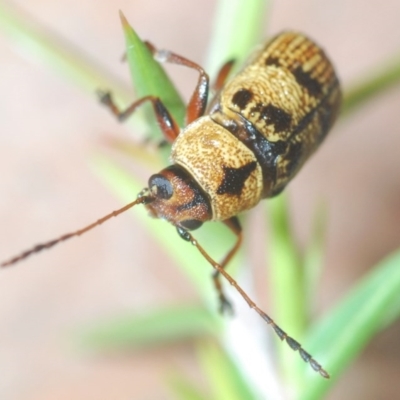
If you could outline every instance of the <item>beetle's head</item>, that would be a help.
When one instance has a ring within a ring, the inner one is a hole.
[[[181,167],[177,165],[172,165],[153,175],[149,178],[148,187],[143,195],[149,199],[145,203],[147,208],[152,216],[158,218],[165,219],[176,226],[189,230],[197,229],[204,222],[211,219],[211,208],[209,200],[207,196],[190,174]]]

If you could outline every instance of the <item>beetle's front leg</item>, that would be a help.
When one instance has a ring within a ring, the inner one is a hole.
[[[104,91],[98,91],[99,98],[102,104],[103,104],[116,116],[119,121],[123,121],[133,114],[135,110],[145,102],[149,100],[152,104],[157,120],[159,126],[166,140],[171,143],[173,142],[179,134],[180,130],[179,126],[169,112],[163,103],[158,97],[149,95],[142,98],[134,102],[123,111],[121,111],[115,103],[110,92]]]

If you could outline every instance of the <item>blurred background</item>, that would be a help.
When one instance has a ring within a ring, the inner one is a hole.
[[[133,218],[127,213],[90,233],[0,273],[0,398],[16,400],[35,399],[172,399],[163,383],[168,370],[177,369],[199,384],[204,383],[194,360],[194,348],[190,342],[135,352],[100,355],[77,350],[70,339],[74,331],[92,321],[119,314],[141,312],[159,305],[199,301],[191,285]],[[42,64],[26,57],[4,33],[0,27],[0,259],[4,259],[31,245],[83,226],[121,206],[120,202],[93,174],[87,159],[102,145],[101,139],[106,133],[126,138],[135,134],[128,127],[117,123],[97,102],[94,88],[90,95]],[[396,87],[370,102],[350,118],[341,121],[321,148],[288,188],[295,230],[301,243],[306,240],[315,206],[323,199],[328,209],[327,252],[319,296],[320,313],[339,299],[356,280],[400,243],[400,87]],[[118,13],[120,8],[139,34],[161,48],[168,48],[202,65],[211,36],[216,1],[140,0],[121,1],[67,0],[37,0],[33,1],[1,1],[1,5],[15,6],[34,21],[67,41],[129,88],[131,84],[127,65],[119,62],[125,48]],[[344,88],[400,53],[399,2],[395,0],[385,2],[330,0],[281,0],[273,3],[270,25],[264,36],[289,28],[306,32],[325,48],[336,67]],[[329,395],[329,399],[359,399],[394,398],[398,396],[400,367],[400,322],[376,337],[356,363],[352,365]],[[185,98],[191,94],[197,74],[178,68],[168,68]],[[143,187],[151,172],[137,167],[133,158],[128,166],[143,176]],[[245,241],[254,253],[261,244],[249,233]],[[268,310],[268,295],[261,295],[263,308]],[[210,274],[209,266],[204,262],[204,274]],[[255,209],[249,220],[255,222],[257,214]]]

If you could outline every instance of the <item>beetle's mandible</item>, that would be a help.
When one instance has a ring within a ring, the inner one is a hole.
[[[161,100],[154,96],[147,96],[135,102],[121,113],[108,92],[101,93],[101,101],[121,120],[126,118],[145,102],[151,102],[158,122],[165,137],[172,144],[171,165],[149,178],[148,185],[133,202],[84,228],[36,246],[2,263],[2,267],[13,264],[33,254],[75,236],[79,236],[92,228],[138,204],[144,204],[153,217],[164,219],[174,225],[182,238],[192,243],[215,269],[213,279],[219,296],[221,310],[230,306],[224,294],[220,280],[221,274],[234,286],[251,308],[259,314],[292,349],[299,350],[301,357],[326,379],[330,376],[313,357],[274,323],[272,319],[255,304],[227,272],[225,268],[240,246],[242,239],[242,231],[237,215],[255,206],[262,199],[274,196],[281,192],[323,140],[337,117],[341,101],[341,93],[338,80],[331,63],[321,48],[303,34],[292,32],[283,32],[273,38],[253,56],[236,76],[225,83],[231,64],[227,64],[221,71],[217,79],[216,94],[208,106],[209,77],[199,65],[169,51],[157,51],[153,46],[148,45],[157,60],[178,64],[197,70],[199,74],[197,85],[187,107],[186,116],[186,126],[181,130]],[[237,237],[236,243],[220,264],[213,260],[194,238],[190,232],[210,220],[223,222]]]

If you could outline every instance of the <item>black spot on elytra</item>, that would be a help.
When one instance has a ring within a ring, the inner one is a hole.
[[[291,126],[292,119],[291,115],[282,109],[271,104],[265,105],[260,103],[251,109],[251,112],[256,112],[260,114],[259,118],[265,121],[267,125],[273,125],[275,132],[280,133],[278,132],[288,131]]]
[[[288,176],[291,176],[296,170],[300,161],[301,161],[303,152],[303,144],[300,142],[295,142],[290,145],[289,150],[285,157],[289,162],[287,166],[287,172]]]
[[[256,158],[263,170],[263,175],[275,176],[275,171],[277,157],[285,153],[289,142],[281,140],[274,142],[268,140],[248,121],[244,119],[244,132],[240,139],[254,154]]]
[[[272,147],[273,145],[274,152],[276,155],[280,155],[284,153],[286,150],[287,146],[287,142],[282,140],[278,140],[280,141],[272,142],[271,143]]]
[[[265,65],[268,66],[273,66],[280,67],[281,65],[279,61],[279,58],[273,56],[269,56],[265,61]]]
[[[220,185],[217,190],[218,195],[226,194],[239,196],[241,194],[244,184],[250,175],[255,169],[257,165],[257,161],[253,161],[239,168],[234,168],[223,166],[224,173],[224,177]]]
[[[270,197],[276,193],[280,192],[283,188],[275,188],[277,169],[277,165],[279,158],[279,156],[286,153],[289,143],[287,140],[279,140],[275,142],[271,142],[262,135],[251,122],[240,116],[243,125],[240,134],[236,135],[241,142],[253,152],[262,171],[263,183],[264,187],[262,197]]]
[[[244,88],[239,90],[233,95],[232,99],[232,103],[235,105],[239,107],[239,109],[244,109],[249,102],[252,98],[253,97],[253,93],[249,90]]]
[[[304,71],[303,70],[301,66],[300,66],[295,69],[292,72],[297,82],[307,90],[312,96],[317,97],[322,93],[322,87],[319,81],[314,78],[308,73]]]
[[[339,102],[332,102],[331,98],[331,94],[327,97],[327,101],[322,102],[319,111],[319,121],[321,128],[321,134],[319,139],[321,142],[329,131],[333,124],[336,119],[339,110],[340,104]]]

